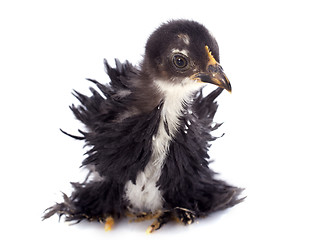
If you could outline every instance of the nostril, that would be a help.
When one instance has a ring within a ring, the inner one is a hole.
[[[218,71],[219,71],[219,65],[209,65],[208,67],[208,71],[214,73]]]

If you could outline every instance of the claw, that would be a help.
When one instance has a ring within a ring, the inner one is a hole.
[[[154,231],[152,226],[149,226],[146,231],[146,234],[150,234]]]
[[[158,220],[158,219],[154,221],[153,224],[152,224],[147,228],[146,233],[146,234],[150,234],[156,230],[158,230],[161,226],[161,224]]]
[[[114,220],[111,216],[107,218],[106,217],[105,226],[104,227],[105,231],[110,231],[112,228],[114,224]]]
[[[184,224],[185,225],[189,225],[193,223],[196,217],[196,215],[194,211],[187,209],[178,207],[174,209],[177,211],[175,218],[176,221]]]

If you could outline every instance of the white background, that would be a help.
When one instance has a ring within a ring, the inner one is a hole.
[[[146,1],[0,1],[0,106],[1,194],[0,203],[1,239],[17,239],[41,237],[45,239],[158,239],[195,239],[199,238],[232,239],[322,239],[322,205],[323,201],[322,186],[322,146],[323,127],[322,95],[323,17],[321,1],[200,1]],[[193,19],[202,23],[215,35],[220,47],[221,63],[233,86],[233,94],[223,93],[219,99],[220,108],[216,120],[226,122],[216,134],[227,133],[214,144],[210,154],[217,160],[211,166],[223,178],[236,185],[246,188],[247,199],[241,204],[229,210],[211,216],[187,227],[171,223],[153,235],[145,236],[145,230],[151,222],[129,224],[126,219],[118,223],[112,232],[105,233],[102,225],[85,223],[70,226],[56,217],[42,222],[41,217],[44,209],[62,200],[60,191],[70,192],[69,182],[82,180],[84,173],[79,167],[84,157],[83,143],[60,134],[59,127],[74,134],[81,126],[75,119],[67,106],[78,101],[70,94],[73,88],[87,94],[90,84],[84,78],[94,78],[104,83],[108,81],[103,68],[103,57],[113,64],[113,58],[127,59],[136,64],[142,59],[145,42],[150,33],[164,21],[179,18]]]

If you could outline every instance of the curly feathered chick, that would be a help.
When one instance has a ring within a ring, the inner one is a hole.
[[[96,85],[100,92],[91,88],[92,96],[87,96],[74,92],[81,104],[77,106],[71,105],[72,112],[86,127],[87,131],[80,131],[81,136],[68,135],[84,141],[90,148],[82,165],[90,168],[90,174],[95,174],[97,178],[87,179],[82,183],[73,183],[74,190],[69,198],[64,193],[64,202],[55,205],[47,210],[44,219],[56,214],[65,215],[66,221],[97,220],[106,223],[106,229],[110,229],[113,224],[113,219],[131,215],[138,220],[154,218],[155,222],[148,228],[147,233],[158,229],[164,224],[174,219],[187,224],[193,223],[196,218],[205,216],[212,212],[231,207],[242,200],[239,196],[242,190],[215,178],[215,174],[208,166],[210,141],[216,140],[210,133],[221,125],[212,123],[218,106],[215,100],[224,88],[231,93],[231,85],[219,63],[219,49],[216,41],[204,26],[194,21],[178,20],[161,25],[147,40],[145,55],[140,67],[135,67],[127,62],[123,64],[116,60],[116,69],[105,63],[107,72],[111,80],[110,84],[104,85],[94,80],[90,80]],[[206,83],[214,84],[220,87],[204,97],[201,90]]]

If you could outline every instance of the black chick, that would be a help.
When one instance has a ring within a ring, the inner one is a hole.
[[[116,59],[116,69],[105,63],[106,69],[111,81],[108,86],[90,79],[100,89],[100,93],[91,88],[92,95],[88,97],[77,92],[74,93],[82,105],[78,106],[71,105],[71,109],[78,120],[85,124],[87,131],[79,131],[83,136],[66,135],[85,141],[90,148],[82,165],[89,168],[89,175],[93,175],[82,183],[73,183],[74,191],[70,197],[64,196],[64,201],[48,209],[44,216],[44,220],[54,214],[65,215],[66,221],[96,220],[106,223],[106,229],[110,229],[113,224],[113,219],[129,215],[139,220],[154,218],[155,222],[147,229],[149,233],[160,228],[164,224],[174,219],[189,225],[197,218],[205,216],[212,212],[228,208],[243,200],[238,197],[242,190],[229,185],[223,181],[214,178],[215,173],[208,167],[208,154],[209,142],[216,139],[210,133],[221,125],[212,123],[218,106],[215,100],[224,89],[231,91],[231,86],[220,65],[218,44],[205,27],[197,22],[184,20],[175,20],[162,25],[148,38],[144,59],[139,68],[133,66],[128,62],[122,64]],[[200,88],[206,83],[211,83],[220,87],[204,97]]]

